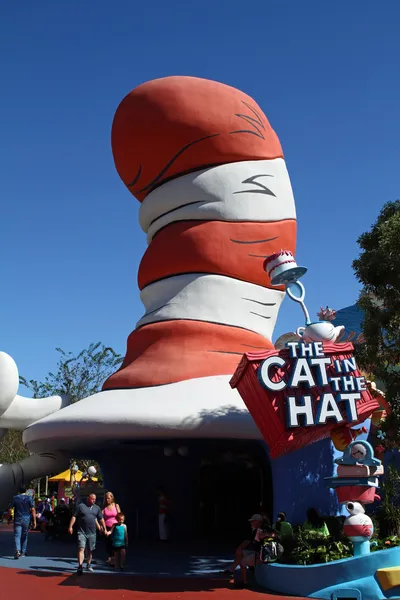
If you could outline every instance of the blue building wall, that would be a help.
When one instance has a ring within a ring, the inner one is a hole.
[[[338,310],[336,314],[336,319],[332,322],[336,326],[341,325],[345,325],[345,339],[349,336],[353,335],[352,340],[356,339],[362,332],[363,311],[355,304],[348,307]]]
[[[280,510],[286,512],[288,521],[294,524],[299,524],[305,522],[307,509],[313,507],[317,509],[324,515],[338,515],[339,507],[335,494],[325,484],[325,478],[333,475],[335,467],[334,461],[335,453],[333,445],[328,439],[280,457],[271,461],[274,505],[274,518]]]

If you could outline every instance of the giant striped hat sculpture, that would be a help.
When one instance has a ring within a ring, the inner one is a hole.
[[[296,223],[294,199],[279,140],[259,106],[248,95],[224,84],[192,77],[168,77],[142,84],[126,96],[117,109],[112,128],[112,149],[117,170],[123,182],[140,203],[140,223],[148,238],[148,247],[139,266],[138,281],[145,312],[128,338],[127,351],[122,367],[106,381],[102,391],[40,419],[25,431],[24,440],[30,450],[36,452],[104,447],[116,440],[183,438],[224,438],[263,439],[236,390],[230,388],[229,381],[245,351],[272,348],[271,339],[279,308],[285,294],[284,287],[273,287],[263,267],[266,258],[282,249],[295,253]],[[43,475],[35,462],[29,479]],[[0,472],[0,484],[7,485]],[[14,481],[9,472],[7,481]]]
[[[190,77],[168,77],[143,84],[127,95],[118,108],[112,128],[112,146],[116,167],[124,183],[140,202],[140,223],[148,238],[149,246],[139,266],[138,281],[146,311],[129,338],[126,356],[122,368],[106,382],[105,388],[133,388],[170,383],[194,378],[233,373],[242,354],[250,348],[272,347],[271,337],[284,290],[271,287],[263,267],[266,257],[283,248],[295,251],[296,228],[294,200],[279,140],[258,105],[244,93],[221,83]]]

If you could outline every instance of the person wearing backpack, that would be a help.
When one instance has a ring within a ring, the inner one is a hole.
[[[261,562],[266,563],[270,563],[275,562],[282,556],[284,552],[284,548],[281,543],[279,535],[273,528],[269,528],[267,531],[263,532],[264,534],[261,540],[261,546],[260,553],[259,557]]]

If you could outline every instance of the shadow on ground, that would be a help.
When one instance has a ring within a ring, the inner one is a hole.
[[[136,576],[121,574],[123,575],[116,574],[112,576],[92,574],[85,574],[81,576],[75,575],[66,576],[66,578],[57,584],[63,587],[78,587],[82,589],[115,590],[137,591],[149,593],[167,593],[171,592],[178,593],[184,593],[206,591],[213,591],[234,589],[233,583],[225,578],[214,578],[216,579],[190,577],[177,579],[173,578],[153,577],[152,578]],[[43,579],[47,579],[61,576],[62,572],[58,570],[49,572],[28,570],[30,571],[20,571],[19,575],[34,575]]]

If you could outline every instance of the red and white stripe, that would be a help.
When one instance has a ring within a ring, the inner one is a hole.
[[[295,252],[296,216],[293,195],[284,160],[278,159],[237,162],[206,169],[171,180],[157,188],[144,199],[140,211],[140,224],[148,236],[149,246],[140,264],[138,280],[142,300],[146,311],[129,337],[126,357],[120,370],[107,380],[103,389],[144,387],[170,383],[194,378],[233,373],[241,356],[246,350],[272,347],[271,338],[284,292],[282,288],[272,287],[263,267],[265,258],[283,248]],[[263,183],[264,188],[260,188],[254,181]]]

